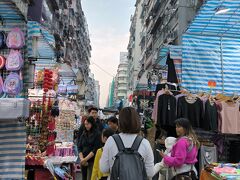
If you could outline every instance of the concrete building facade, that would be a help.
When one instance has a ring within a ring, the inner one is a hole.
[[[72,68],[76,72],[77,76],[76,82],[80,87],[79,96],[82,101],[84,95],[87,90],[88,79],[90,70],[89,68],[91,55],[91,48],[89,35],[87,22],[81,5],[81,1],[77,0],[62,1],[60,0],[31,0],[28,9],[28,20],[35,21],[39,23],[47,29],[54,36],[55,42],[54,50],[55,52],[55,61],[60,64],[66,64]]]
[[[143,50],[142,57],[142,62],[144,62],[144,68],[148,69],[157,63],[159,59],[159,55],[161,48],[170,44],[176,45],[180,45],[182,40],[182,35],[186,30],[188,26],[194,18],[198,10],[202,3],[202,0],[165,0],[161,1],[157,0],[146,0],[143,6],[142,17],[141,17],[144,23],[144,27],[142,31],[142,35],[141,46]]]
[[[136,6],[139,2],[141,4],[136,7],[135,14],[139,14],[139,16],[134,15],[137,20],[132,21],[132,25],[135,25],[135,32],[138,27],[136,21],[141,22],[142,24],[142,28],[139,34],[136,35],[135,38],[140,36],[140,41],[139,45],[141,50],[139,50],[137,54],[132,53],[131,44],[129,42],[129,46],[128,50],[129,54],[129,59],[133,59],[136,57],[140,63],[140,69],[138,72],[138,78],[142,78],[143,72],[153,70],[160,60],[160,53],[161,49],[169,45],[180,45],[182,40],[182,36],[185,31],[194,18],[199,9],[203,3],[203,0],[142,0],[144,1],[137,0]],[[134,30],[130,35],[134,34]],[[131,77],[135,77],[132,74]]]
[[[86,106],[97,106],[98,108],[99,99],[97,99],[96,80],[95,82],[94,75],[93,73],[89,73],[88,82],[86,85],[85,98]]]
[[[128,73],[128,57],[127,59],[128,53],[126,52],[121,52],[120,55],[120,64],[119,62],[116,78],[116,99],[125,99],[127,98],[128,84]]]
[[[129,71],[129,83],[128,85],[129,89],[129,93],[130,95],[135,88],[136,88],[137,84],[139,70],[141,69],[142,64],[140,63],[141,55],[141,48],[140,44],[141,38],[140,34],[142,30],[143,26],[143,24],[141,18],[140,18],[143,6],[142,7],[143,1],[144,0],[137,0],[135,6],[135,10],[134,14],[131,18],[130,35],[130,37],[128,47],[128,51]]]
[[[99,81],[95,80],[95,89],[94,104],[98,107],[100,107],[99,100],[100,102],[100,85]]]

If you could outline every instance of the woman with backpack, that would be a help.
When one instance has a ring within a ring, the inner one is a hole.
[[[110,173],[109,180],[131,180],[136,179],[141,180],[145,180],[152,177],[154,174],[154,161],[153,152],[150,145],[149,141],[139,136],[140,130],[141,129],[140,120],[137,112],[134,108],[130,107],[126,107],[121,110],[119,116],[119,126],[120,134],[116,134],[111,137],[109,137],[103,149],[103,153],[100,162],[100,170],[104,173]]]
[[[89,118],[85,120],[84,125],[84,129],[83,133],[80,138],[78,145],[78,149],[82,171],[82,180],[90,180],[91,178],[92,170],[93,168],[94,158],[97,151],[101,146],[101,135],[98,129],[94,119],[93,117],[89,117]]]
[[[177,142],[176,143],[173,147],[171,152],[171,156],[165,155],[163,152],[159,152],[162,157],[164,162],[167,166],[171,167],[171,172],[173,177],[172,180],[185,179],[192,180],[196,180],[197,178],[197,173],[196,169],[194,165],[197,161],[198,149],[200,145],[200,144],[194,131],[188,119],[182,118],[175,120],[176,128],[176,132],[178,136]]]

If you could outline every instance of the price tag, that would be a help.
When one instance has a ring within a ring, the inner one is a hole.
[[[217,83],[216,82],[216,81],[211,80],[209,81],[208,82],[208,86],[211,88],[216,88]]]

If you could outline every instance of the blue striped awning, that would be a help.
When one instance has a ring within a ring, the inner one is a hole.
[[[2,18],[4,22],[9,21],[14,21],[25,20],[25,18],[23,14],[22,13],[12,1],[8,0],[1,0],[0,3],[0,18],[1,16],[0,20]]]
[[[187,89],[193,92],[197,92],[201,91],[206,92],[210,92],[210,87],[208,87],[208,81],[214,81],[218,84],[212,93],[224,93],[231,96],[233,93],[240,94],[240,27],[240,1],[232,0],[207,0],[183,37],[183,45],[182,76],[182,86]]]
[[[14,179],[23,180],[25,175],[25,162],[26,142],[26,134],[25,123],[20,123],[17,121],[10,121],[2,122],[1,120],[0,125],[0,179],[4,180],[5,179]]]
[[[33,44],[33,39],[34,37],[37,38],[37,56],[39,57],[50,58],[54,58],[55,54],[53,49],[55,45],[55,40],[53,35],[49,33],[49,31],[45,29],[42,25],[35,21],[28,21],[28,51],[29,57],[32,57],[33,55],[33,48],[32,50]]]
[[[170,58],[173,59],[182,59],[182,46],[176,45],[171,45],[170,48]]]
[[[147,90],[148,88],[148,81],[147,77],[148,71],[144,71],[141,77],[137,82],[137,84],[135,90]]]
[[[162,66],[166,66],[166,63],[169,51],[169,47],[163,47],[160,49],[159,56],[159,63],[158,64]]]
[[[174,64],[176,73],[178,79],[178,83],[180,84],[182,80],[182,46],[175,45],[171,45],[170,48],[170,58],[173,59]]]
[[[240,40],[226,37],[208,37],[206,40],[206,36],[188,35],[188,34],[184,36],[183,41],[184,46],[183,49],[182,74],[182,86],[190,90],[190,91],[197,92],[201,91],[205,92],[209,92],[208,81],[214,81],[218,84],[215,90],[218,94],[219,93],[223,92],[227,94],[240,93]]]
[[[29,57],[33,57],[38,58],[36,62],[35,62],[37,70],[42,69],[46,67],[53,67],[56,65],[56,61],[54,60],[55,56],[54,48],[55,46],[55,40],[53,35],[49,33],[49,31],[44,28],[41,24],[35,21],[28,21],[28,53]],[[37,52],[34,56],[33,50],[33,47],[36,48]],[[36,44],[32,43],[35,41],[33,41],[35,38]]]
[[[200,10],[198,15],[195,18],[193,22],[187,31],[188,34],[194,34],[212,36],[221,36],[226,37],[239,38],[240,36],[240,25],[239,21],[240,17],[240,1],[236,0],[207,0]]]

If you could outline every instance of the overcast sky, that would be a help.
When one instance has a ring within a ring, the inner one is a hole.
[[[117,67],[119,63],[119,57],[121,51],[127,51],[127,46],[129,39],[130,17],[134,12],[134,8],[135,0],[82,0],[82,6],[88,23],[89,29],[90,38],[92,47],[92,56],[91,60],[102,68],[110,74],[115,75],[117,71]],[[101,90],[100,101],[100,106],[104,107],[106,104],[109,88],[109,84],[112,80],[114,78],[104,72],[98,67],[91,63],[90,67],[92,72],[95,76],[95,79],[100,81]]]

